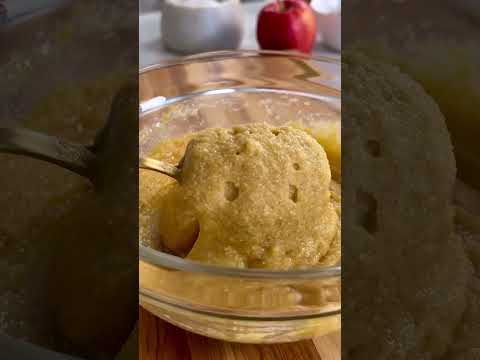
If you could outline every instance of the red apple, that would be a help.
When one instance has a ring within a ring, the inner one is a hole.
[[[277,50],[298,50],[305,53],[310,53],[314,47],[317,30],[315,14],[311,7],[303,0],[280,0],[266,5],[261,11],[258,18],[257,29],[257,39],[262,49]]]

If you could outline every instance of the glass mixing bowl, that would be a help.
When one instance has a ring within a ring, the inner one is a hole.
[[[140,71],[140,126],[139,139],[141,155],[148,155],[159,142],[211,127],[228,127],[251,122],[266,122],[277,125],[295,122],[314,129],[323,128],[327,123],[340,122],[340,64],[338,60],[327,58],[315,58],[289,53],[244,51],[240,52],[219,52],[199,55],[160,65],[153,66]],[[229,341],[255,343],[288,342],[325,334],[340,329],[341,291],[341,266],[312,268],[307,270],[282,271],[224,268],[197,263],[155,250],[140,241],[139,278],[139,304],[162,319],[198,334]]]

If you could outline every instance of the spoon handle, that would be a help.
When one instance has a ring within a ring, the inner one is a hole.
[[[178,181],[181,171],[182,170],[178,167],[165,162],[150,158],[139,158],[139,167],[143,169],[151,170],[156,171],[173,178]]]
[[[25,129],[13,128],[0,128],[0,152],[23,155],[38,159],[55,164],[78,174],[84,177],[91,179],[93,175],[92,170],[92,165],[95,158],[94,154],[87,146],[70,142],[51,136]]]

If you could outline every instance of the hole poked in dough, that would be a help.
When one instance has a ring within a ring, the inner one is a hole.
[[[225,192],[224,190],[225,199],[229,201],[233,201],[237,199],[239,195],[239,188],[232,182],[226,182],[225,185]]]
[[[298,188],[296,186],[292,185],[290,185],[289,190],[289,198],[295,203],[299,202],[298,201]]]
[[[372,195],[365,191],[357,190],[356,199],[357,197],[358,211],[358,215],[357,220],[360,226],[362,226],[365,230],[371,234],[376,233],[377,229],[377,201]]]
[[[368,140],[366,144],[366,149],[368,153],[374,157],[379,157],[381,154],[381,149],[380,144],[378,141],[374,140]]]

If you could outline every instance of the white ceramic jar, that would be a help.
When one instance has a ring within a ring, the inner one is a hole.
[[[244,16],[243,9],[239,0],[225,0],[221,1],[209,0],[166,0],[162,7],[162,18],[161,31],[164,44],[168,49],[185,54],[190,54],[209,51],[222,50],[229,50],[238,48],[242,40],[244,31]]]
[[[311,0],[311,6],[316,13],[317,19],[317,29],[324,43],[328,46],[338,51],[341,51],[341,0]]]

